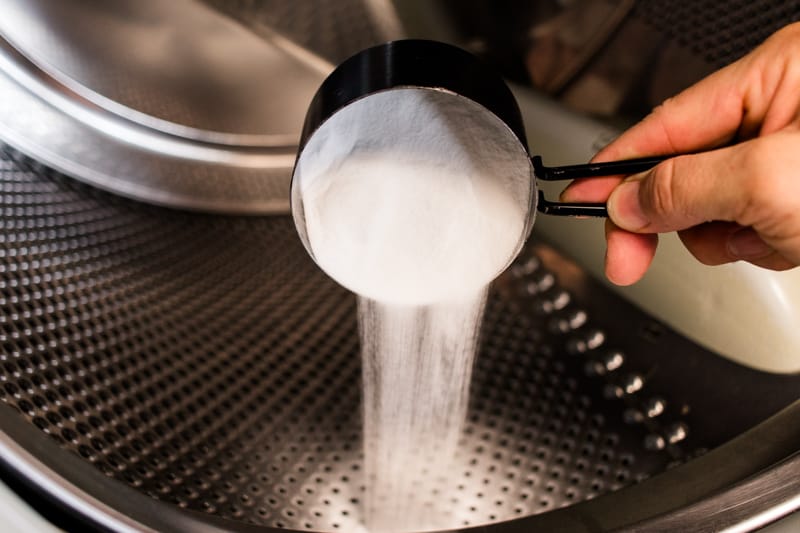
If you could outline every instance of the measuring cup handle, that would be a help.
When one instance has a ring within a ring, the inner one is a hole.
[[[536,179],[546,181],[571,180],[575,179],[615,175],[630,175],[648,170],[671,156],[660,156],[599,163],[594,163],[556,167],[545,167],[540,156],[532,156],[532,162]],[[541,189],[538,194],[537,210],[545,214],[561,216],[575,216],[608,217],[606,203],[579,203],[555,202],[547,201]]]

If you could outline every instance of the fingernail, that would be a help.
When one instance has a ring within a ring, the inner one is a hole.
[[[751,228],[743,228],[735,232],[729,236],[727,244],[728,251],[732,257],[743,259],[755,259],[767,256],[774,251],[768,244],[764,242],[758,234]]]
[[[639,194],[641,179],[632,179],[624,182],[617,187],[611,194],[608,200],[607,205],[610,217],[615,224],[623,229],[631,231],[638,231],[646,227],[650,223],[643,211],[639,199]]]

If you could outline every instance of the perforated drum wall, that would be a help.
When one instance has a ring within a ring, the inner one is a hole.
[[[325,277],[306,256],[288,217],[227,217],[193,214],[146,206],[97,191],[22,160],[14,162],[6,155],[0,164],[0,347],[0,397],[27,421],[102,473],[168,504],[249,523],[302,529],[352,531],[358,524],[362,495],[360,433],[360,373],[353,297]],[[646,478],[706,446],[715,445],[724,435],[694,430],[684,399],[650,384],[647,373],[582,309],[578,295],[560,284],[559,277],[576,282],[574,266],[556,274],[547,264],[560,260],[551,248],[535,243],[497,286],[486,316],[483,347],[476,368],[469,421],[459,453],[460,468],[444,486],[430,488],[431,511],[452,515],[453,526],[480,524],[539,513],[590,498]]]
[[[670,39],[691,49],[696,55],[717,66],[728,64],[744,55],[781,27],[800,20],[800,5],[797,1],[774,0],[761,0],[757,1],[735,0],[731,1],[703,0],[688,2],[677,0],[638,0],[634,12]]]
[[[359,364],[352,297],[323,276],[305,256],[289,218],[228,218],[188,214],[139,205],[99,193],[52,174],[46,177],[6,160],[2,167],[3,210],[0,259],[3,399],[47,434],[106,473],[160,500],[240,520],[282,526],[352,530],[363,488],[360,478]],[[497,297],[490,306],[484,352],[477,369],[472,413],[462,449],[464,466],[441,495],[430,495],[437,505],[459,516],[454,525],[481,523],[546,510],[617,488],[663,468],[669,456],[645,453],[640,444],[645,435],[630,435],[619,417],[609,418],[570,373],[541,325],[515,313]],[[521,271],[537,290],[553,294],[556,279],[531,259]],[[570,330],[581,326],[582,316],[563,291],[552,305],[572,310]]]

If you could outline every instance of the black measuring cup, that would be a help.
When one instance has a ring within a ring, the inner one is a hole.
[[[359,130],[352,135],[330,127],[331,123],[346,122],[356,109],[362,109],[372,101],[387,100],[387,94],[396,91],[412,92],[422,100],[434,102],[452,124],[452,135],[464,140],[466,153],[471,153],[484,167],[487,159],[494,158],[500,163],[486,173],[501,181],[511,173],[517,177],[502,183],[528,215],[523,228],[515,227],[520,233],[515,250],[508,246],[510,256],[499,262],[497,274],[514,259],[529,235],[537,212],[549,215],[607,217],[606,204],[556,202],[547,200],[536,182],[636,173],[649,169],[665,158],[660,157],[556,167],[545,167],[540,156],[531,156],[520,111],[514,96],[501,77],[471,54],[452,45],[427,40],[402,40],[390,42],[364,50],[344,61],[324,80],[308,107],[291,184],[292,211],[299,235],[310,254],[315,257],[307,234],[302,189],[310,179],[308,170],[320,156],[320,144],[338,151],[335,157],[346,158],[352,148],[345,137],[359,137],[351,142],[368,147],[374,140],[371,135],[384,135],[380,142],[390,145],[396,140],[401,145],[427,126],[424,117],[414,122],[383,104],[374,106],[375,112],[369,120],[379,125],[382,121],[403,123],[393,137],[379,128],[357,124]]]

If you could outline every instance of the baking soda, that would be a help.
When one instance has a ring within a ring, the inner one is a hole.
[[[447,517],[432,512],[437,486],[447,482],[467,411],[469,384],[488,284],[514,259],[530,227],[532,177],[525,150],[500,120],[475,103],[448,92],[407,88],[387,91],[358,100],[335,114],[313,134],[296,166],[293,188],[293,211],[299,231],[317,264],[341,284],[357,293],[363,364],[364,441],[366,493],[365,524],[371,532],[420,530],[452,526]]]

